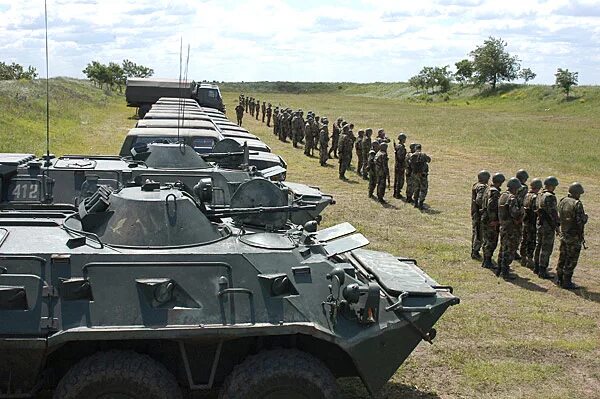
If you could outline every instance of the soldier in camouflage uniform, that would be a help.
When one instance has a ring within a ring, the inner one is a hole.
[[[394,198],[400,199],[402,196],[401,192],[404,186],[405,176],[405,161],[407,153],[405,145],[406,140],[407,136],[403,133],[398,134],[398,143],[395,147],[395,153],[394,176],[394,189],[393,194]]]
[[[380,144],[386,142],[384,143],[389,143],[390,141],[386,136],[385,130],[382,128],[378,129],[376,140],[380,143]]]
[[[264,100],[261,107],[262,119],[262,123],[266,122],[265,121],[266,112],[267,106],[266,108],[266,103]]]
[[[406,203],[414,203],[414,180],[412,177],[412,172],[410,168],[410,158],[415,152],[417,143],[411,143],[409,146],[409,152],[405,158],[406,182]]]
[[[315,155],[314,154],[314,150],[319,150],[320,147],[319,142],[319,137],[321,129],[320,115],[315,115],[314,119],[313,130],[313,146],[311,149],[311,156]]]
[[[286,108],[284,113],[283,113],[281,125],[281,131],[280,140],[287,143],[287,139],[290,135],[291,129],[291,121],[292,117],[291,114],[291,110],[288,108]]]
[[[300,132],[303,127],[304,123],[300,115],[300,111],[297,111],[293,113],[291,124],[292,133],[291,131],[292,139],[292,143],[294,148],[297,148],[297,144],[299,140]]]
[[[255,119],[258,120],[259,120],[260,104],[260,100],[258,99],[256,100],[255,109]]]
[[[267,125],[267,127],[270,127],[270,124],[272,116],[272,107],[271,103],[268,103],[268,105],[266,109]]]
[[[489,171],[483,170],[477,174],[477,182],[473,184],[472,189],[471,209],[472,231],[471,258],[475,260],[483,260],[480,254],[480,250],[482,245],[481,218],[481,214],[483,195],[488,186],[491,175]]]
[[[556,283],[561,287],[567,289],[574,289],[579,288],[572,280],[574,270],[577,265],[581,249],[585,243],[584,234],[585,225],[588,221],[588,217],[584,210],[580,197],[584,192],[583,186],[576,182],[570,185],[568,196],[561,199],[558,206],[561,233],[560,240],[560,251],[557,269],[557,278]]]
[[[482,267],[489,269],[493,269],[494,265],[492,261],[493,254],[498,244],[499,227],[498,208],[498,202],[501,194],[500,189],[505,180],[504,174],[497,173],[492,176],[492,183],[484,192],[482,200],[482,208],[480,212],[482,216],[481,223],[482,221],[481,229],[483,240],[483,258]]]
[[[533,261],[536,244],[536,233],[537,217],[536,202],[538,194],[543,185],[541,179],[535,179],[530,182],[530,189],[523,199],[524,217],[523,221],[522,240],[520,248],[521,262],[522,265],[533,269],[534,261]]]
[[[429,167],[428,165],[431,159],[428,155],[421,151],[421,144],[415,144],[415,151],[410,157],[409,161],[411,172],[411,177],[413,181],[414,199],[414,207],[420,210],[424,210],[424,202],[428,192],[428,179]]]
[[[249,111],[249,97],[246,97],[244,101],[245,103],[245,112],[248,113]]]
[[[362,175],[363,179],[368,180],[369,178],[369,170],[368,159],[370,152],[372,148],[372,139],[371,139],[373,131],[370,127],[365,130],[365,135],[362,142],[362,151],[363,160]]]
[[[273,112],[273,134],[278,137],[279,137],[279,107],[275,107],[275,108]]]
[[[240,102],[236,107],[235,109],[236,113],[237,123],[238,126],[242,126],[242,121],[244,113],[244,108],[242,104],[242,102]]]
[[[340,117],[334,123],[332,128],[332,132],[331,141],[332,141],[330,149],[328,154],[329,158],[338,158],[337,154],[339,137],[341,132],[343,119],[344,118]],[[332,155],[333,152],[333,157]]]
[[[544,180],[544,191],[537,197],[536,206],[538,214],[537,225],[537,234],[536,247],[534,255],[534,272],[541,278],[546,279],[551,277],[548,274],[549,261],[553,250],[555,235],[559,235],[559,231],[560,224],[557,207],[557,200],[554,192],[559,183],[556,177],[550,176]]]
[[[500,274],[504,279],[514,279],[515,277],[510,274],[510,267],[522,236],[521,231],[522,227],[523,209],[516,195],[522,184],[517,177],[513,177],[507,183],[507,190],[501,194],[498,203],[498,217],[500,225],[500,250],[498,256],[498,266],[495,273],[499,278]]]
[[[364,136],[364,130],[359,130],[358,133],[358,137],[355,144],[355,150],[357,158],[357,162],[358,164],[356,169],[357,175],[362,176],[363,161],[362,150],[362,144]]]
[[[304,155],[309,156],[311,155],[312,148],[314,147],[314,138],[313,133],[314,131],[313,126],[315,122],[313,116],[310,112],[307,116],[307,120],[304,128],[305,132],[305,136]]]
[[[388,158],[387,151],[388,143],[382,142],[379,146],[379,150],[375,157],[374,161],[376,173],[377,185],[377,198],[380,203],[384,203],[385,202],[384,198],[387,185],[390,185],[390,176]]]
[[[319,135],[320,166],[325,166],[328,159],[328,146],[329,140],[328,123],[328,119],[324,117],[322,120],[322,126]]]
[[[339,178],[346,181],[345,172],[349,168],[351,159],[353,146],[353,142],[351,136],[351,132],[348,125],[345,125],[342,130],[342,133],[339,140],[339,146],[338,150],[339,160]]]
[[[524,199],[528,191],[528,187],[526,183],[529,177],[527,170],[521,169],[517,171],[515,177],[521,182],[521,186],[517,191],[516,195],[520,205],[523,207]],[[517,252],[515,252],[514,260],[521,260],[522,256]]]
[[[371,148],[368,153],[367,157],[367,161],[364,167],[368,176],[369,181],[368,188],[368,194],[369,198],[374,198],[373,194],[377,185],[377,178],[375,162],[375,158],[379,150],[379,142],[375,140],[371,144]]]
[[[254,116],[255,105],[255,101],[253,97],[251,97],[250,100],[249,109],[250,107],[250,112],[251,116]]]

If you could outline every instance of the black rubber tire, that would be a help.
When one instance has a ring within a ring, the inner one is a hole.
[[[111,351],[97,353],[82,360],[71,368],[59,383],[54,393],[53,399],[94,399],[101,398],[112,399],[111,395],[118,394],[135,399],[182,399],[182,392],[174,377],[165,367],[148,356],[129,351]]]
[[[269,350],[250,357],[236,367],[227,378],[220,393],[219,399],[261,399],[275,391],[282,393],[282,398],[291,397],[304,397],[308,399],[335,399],[339,397],[339,393],[335,378],[328,368],[319,360],[309,354],[296,350]]]

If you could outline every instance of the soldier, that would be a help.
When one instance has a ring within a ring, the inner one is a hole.
[[[246,97],[245,100],[245,112],[248,113],[249,111],[249,97]]]
[[[256,100],[255,111],[255,119],[258,120],[259,120],[259,118],[260,104],[261,104],[259,99]]]
[[[580,197],[584,194],[584,187],[579,183],[575,182],[570,185],[568,196],[561,199],[558,206],[560,218],[560,226],[561,234],[560,238],[559,257],[557,268],[557,278],[556,283],[561,287],[567,289],[575,289],[579,288],[572,280],[572,276],[577,265],[582,245],[585,249],[584,227],[588,220],[588,217],[584,210]]]
[[[547,271],[551,254],[554,246],[554,237],[559,234],[560,221],[558,216],[556,196],[554,192],[559,183],[557,177],[550,176],[544,180],[544,191],[536,198],[536,207],[538,213],[536,235],[536,247],[534,255],[534,272],[541,278],[547,279],[550,278]]]
[[[287,142],[288,132],[288,128],[290,124],[291,120],[291,117],[289,113],[289,110],[290,109],[286,108],[283,113],[281,117],[281,133],[279,139],[284,142]]]
[[[516,195],[520,205],[523,206],[524,198],[528,191],[528,187],[526,183],[529,177],[527,170],[521,169],[517,171],[515,177],[521,182],[521,186],[518,191]],[[517,251],[515,254],[514,260],[521,260],[521,256]]]
[[[405,160],[407,153],[405,145],[407,135],[401,132],[398,136],[399,145],[394,145],[395,154],[394,175],[394,189],[393,194],[394,198],[400,199],[402,197],[401,192],[404,185],[405,173]]]
[[[410,158],[415,152],[417,143],[411,143],[409,146],[409,155],[408,153],[405,159],[406,181],[406,203],[414,203],[414,181],[412,177],[412,173],[410,167]]]
[[[352,156],[353,152],[352,149],[354,148],[354,144],[356,141],[356,136],[355,136],[353,131],[354,129],[354,125],[355,124],[351,123],[347,126],[349,126],[349,130],[348,135],[351,141],[350,152],[350,158],[348,166],[347,170],[348,169],[350,169],[352,164]],[[338,148],[338,152],[339,154],[339,150]]]
[[[389,143],[390,141],[386,136],[385,131],[383,128],[379,128],[377,134],[377,142],[378,140],[380,144],[386,142],[384,143]]]
[[[293,147],[297,149],[297,143],[301,141],[304,135],[304,127],[305,123],[304,122],[302,109],[294,113],[292,120],[292,139]]]
[[[331,136],[332,144],[328,154],[329,158],[339,158],[338,157],[337,152],[338,148],[338,144],[339,138],[341,131],[342,126],[341,126],[343,119],[342,117],[339,117],[333,125],[332,130],[332,138]],[[333,157],[331,156],[332,152],[333,153]]]
[[[280,107],[276,106],[273,112],[273,134],[277,136],[279,136],[279,108]]]
[[[339,160],[339,178],[346,181],[345,173],[350,165],[352,155],[353,143],[353,136],[352,132],[349,127],[349,125],[345,125],[342,130],[342,133],[339,140],[339,146],[338,150]]]
[[[409,160],[411,171],[411,178],[413,179],[414,201],[414,207],[423,210],[426,196],[428,192],[428,178],[429,168],[428,163],[432,161],[428,155],[421,151],[421,145],[416,143],[414,155],[413,153]]]
[[[498,256],[498,266],[495,273],[497,277],[502,276],[505,280],[516,278],[510,274],[510,266],[512,262],[521,238],[523,211],[521,204],[516,195],[522,184],[518,178],[514,177],[507,182],[507,190],[501,194],[498,203],[498,218],[500,225],[500,250]]]
[[[240,102],[236,107],[235,110],[236,111],[237,123],[238,126],[242,126],[242,121],[244,113],[244,108],[241,101]]]
[[[481,218],[481,214],[483,195],[488,186],[490,177],[491,177],[490,172],[486,170],[481,170],[477,176],[477,182],[472,187],[471,213],[472,223],[472,235],[471,254],[471,258],[475,260],[483,260],[479,252],[482,245]]]
[[[362,176],[363,161],[362,150],[362,144],[364,136],[364,130],[359,130],[358,133],[358,137],[355,144],[355,150],[357,158],[358,165],[357,166],[356,171],[359,176]]]
[[[292,110],[289,107],[288,109],[285,128],[286,128],[286,139],[289,138],[290,140],[294,140],[293,139],[292,122],[294,114]]]
[[[267,127],[270,127],[270,125],[272,114],[272,107],[271,103],[268,103],[268,105],[266,109],[267,125]]]
[[[536,179],[531,180],[529,192],[525,196],[523,200],[524,216],[523,220],[522,239],[520,248],[521,264],[532,269],[534,264],[533,257],[536,245],[536,227],[537,221],[536,200],[539,192],[543,185],[541,179]]]
[[[250,98],[249,103],[249,111],[251,116],[253,116],[254,112],[254,100],[251,96]]]
[[[319,136],[320,166],[325,166],[328,159],[328,147],[329,139],[328,124],[328,120],[325,116],[322,119],[322,126],[320,131]]]
[[[319,114],[314,117],[313,132],[312,131],[313,139],[313,145],[311,149],[311,156],[315,155],[314,154],[314,150],[318,150],[320,148],[319,143],[319,136],[321,128],[320,118]]]
[[[376,170],[377,186],[377,198],[380,203],[384,203],[385,202],[384,198],[387,185],[390,185],[390,176],[388,160],[387,149],[388,145],[385,141],[379,144],[379,150],[375,157],[374,161]]]
[[[499,226],[498,207],[498,201],[501,194],[500,189],[505,180],[504,174],[497,173],[492,176],[492,184],[484,192],[482,200],[482,208],[480,212],[482,216],[481,223],[481,229],[483,240],[483,258],[482,267],[489,269],[493,269],[494,265],[492,261],[493,255],[498,243]]]
[[[363,166],[362,171],[362,175],[363,179],[367,180],[369,179],[368,168],[369,170],[368,164],[368,160],[369,154],[372,148],[372,142],[371,138],[373,131],[370,127],[365,130],[365,135],[363,139],[362,146]]]
[[[377,183],[377,178],[375,162],[375,158],[379,151],[380,147],[379,142],[375,140],[371,144],[371,148],[368,154],[367,162],[365,166],[366,172],[368,175],[369,181],[368,190],[369,198],[374,198],[373,193],[375,190]]]
[[[315,138],[313,134],[314,134],[314,126],[315,122],[312,113],[307,114],[307,120],[305,124],[305,138],[304,155],[311,156],[311,153],[314,147],[314,142]]]
[[[267,106],[266,108],[266,103],[267,102],[263,101],[261,109],[262,115],[262,123],[266,122],[265,121],[266,112]]]

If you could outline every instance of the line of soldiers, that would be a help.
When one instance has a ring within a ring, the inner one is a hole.
[[[501,188],[506,179],[500,172],[490,176],[490,172],[483,170],[478,173],[478,180],[472,187],[471,215],[472,219],[472,241],[471,258],[482,261],[482,267],[495,270],[496,275],[508,279],[516,278],[510,272],[510,266],[513,260],[520,260],[521,264],[533,270],[536,275],[544,279],[551,278],[548,271],[551,254],[554,246],[555,236],[560,236],[560,253],[556,271],[555,284],[566,289],[574,289],[579,287],[571,280],[577,264],[581,248],[585,248],[584,228],[588,219],[580,199],[584,192],[583,186],[579,182],[572,183],[569,187],[567,196],[557,201],[555,191],[559,183],[557,177],[549,176],[543,181],[538,178],[532,180],[527,187],[528,173],[521,168],[507,183],[505,192],[501,192]],[[491,259],[500,240],[500,247],[496,266]],[[483,257],[478,253],[483,248]]]
[[[271,120],[273,112],[272,104],[263,101],[261,106],[260,100],[253,97],[247,97],[246,98],[244,94],[240,94],[239,99],[239,104],[235,107],[236,112],[237,122],[239,126],[241,126],[244,112],[248,113],[258,121],[261,113],[263,114],[261,120],[264,124],[266,119],[267,126],[271,126]]]
[[[308,112],[305,119],[302,109],[294,111],[290,108],[276,106],[271,112],[271,103],[262,103],[263,120],[270,127],[271,115],[273,120],[273,133],[283,142],[290,140],[295,148],[304,143],[304,154],[311,157],[318,149],[320,166],[326,166],[329,159],[339,159],[339,179],[346,180],[346,171],[350,169],[354,151],[357,158],[356,174],[369,181],[368,194],[370,198],[376,198],[380,203],[385,203],[385,194],[391,182],[389,166],[389,158],[387,152],[390,141],[384,129],[379,129],[373,140],[373,128],[368,128],[357,132],[358,138],[354,134],[354,124],[346,121],[340,116],[333,124],[330,136],[328,117],[321,118],[312,111]],[[403,199],[401,192],[406,181],[406,202],[414,204],[415,208],[423,210],[428,190],[428,181],[430,157],[422,151],[422,145],[417,143],[410,144],[408,153],[405,145],[407,136],[401,132],[398,136],[398,144],[394,143],[394,177],[393,194],[394,198]],[[259,101],[240,94],[240,105],[242,117],[244,110],[252,115],[258,112]],[[241,117],[238,113],[238,124],[241,124]]]

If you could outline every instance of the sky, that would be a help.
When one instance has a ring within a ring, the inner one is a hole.
[[[522,67],[529,67],[538,75],[533,83],[552,84],[557,67],[579,72],[579,84],[600,84],[600,0],[345,0],[257,0],[249,2],[241,0],[48,0],[50,64],[50,76],[83,77],[82,70],[92,59],[104,63],[126,59],[155,69],[155,77],[178,78],[180,65],[180,40],[184,43],[184,66],[188,44],[190,49],[188,78],[198,80],[237,81],[343,81],[347,82],[406,81],[424,66],[449,66],[469,56],[469,52],[490,36],[504,39],[508,44],[507,50],[520,58]],[[44,74],[44,0],[0,0],[0,61],[32,65]]]

